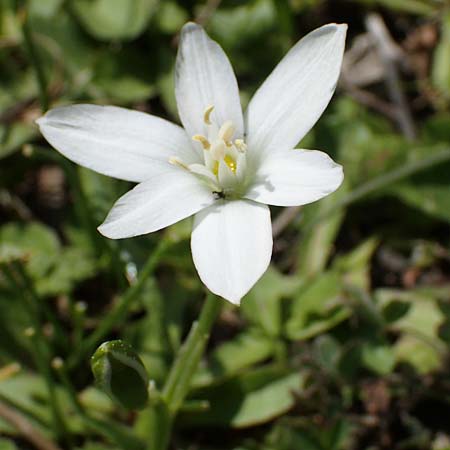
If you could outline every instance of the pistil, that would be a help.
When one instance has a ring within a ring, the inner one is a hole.
[[[236,130],[234,124],[229,120],[225,121],[219,128],[213,124],[212,115],[215,106],[211,105],[205,109],[203,116],[203,120],[207,128],[206,136],[202,134],[197,134],[192,137],[193,141],[200,143],[203,150],[203,164],[196,163],[188,165],[176,157],[170,157],[169,162],[189,171],[194,175],[198,176],[208,184],[215,193],[220,192],[224,196],[232,196],[236,195],[236,190],[239,190],[238,186],[243,180],[243,172],[245,169],[245,154],[247,147],[243,139],[233,139]]]

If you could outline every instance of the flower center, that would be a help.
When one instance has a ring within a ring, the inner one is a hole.
[[[203,163],[191,164],[187,165],[183,161],[176,157],[171,157],[168,162],[179,166],[189,171],[200,178],[210,186],[213,192],[220,198],[237,196],[239,192],[239,186],[243,184],[246,166],[246,143],[241,139],[233,139],[235,132],[235,127],[231,121],[227,121],[219,127],[211,120],[211,116],[214,109],[213,105],[206,107],[203,116],[203,120],[207,128],[207,135],[197,134],[191,138],[200,145],[203,152]]]

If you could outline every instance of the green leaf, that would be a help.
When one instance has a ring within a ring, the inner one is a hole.
[[[331,373],[335,372],[339,359],[341,355],[341,347],[338,341],[329,335],[324,335],[317,338],[314,343],[314,350],[315,356],[320,365],[327,371]]]
[[[91,359],[91,366],[97,385],[107,393],[113,400],[126,409],[142,409],[147,405],[148,397],[148,376],[143,363],[131,346],[120,340],[104,342],[97,350]]]
[[[211,357],[211,369],[210,367],[211,376],[228,376],[233,375],[240,371],[257,363],[265,360],[273,354],[275,347],[275,341],[263,334],[257,329],[250,329],[239,334],[233,340],[223,343],[215,349]]]
[[[72,0],[72,8],[80,22],[91,35],[99,39],[106,40],[112,40],[116,39],[123,40],[133,39],[143,32],[149,20],[154,13],[158,4],[158,0]]]
[[[18,150],[25,144],[34,138],[38,133],[36,126],[32,124],[22,122],[18,122],[8,126],[4,125],[0,125],[0,159],[4,158]]]
[[[263,276],[246,296],[241,305],[241,312],[250,323],[254,324],[262,329],[270,336],[279,336],[281,332],[281,326],[282,322],[281,313],[281,299],[284,297],[289,297],[299,285],[301,283],[300,279],[283,275],[276,269],[271,266]]]
[[[394,300],[388,304],[382,309],[382,313],[384,318],[387,323],[391,323],[395,322],[403,317],[410,310],[411,304],[406,302],[400,301],[396,301]]]
[[[450,14],[448,14],[443,18],[442,23],[441,38],[435,50],[432,68],[431,79],[434,85],[439,89],[448,97],[450,97]]]
[[[36,16],[48,18],[53,18],[61,7],[64,0],[29,0],[28,12],[31,17]]]
[[[47,388],[45,382],[42,377],[35,375],[24,373],[20,373],[12,377],[0,382],[0,397],[19,411],[26,414],[28,419],[36,429],[45,434],[51,431],[51,426],[52,420]],[[78,419],[71,415],[69,398],[62,389],[56,387],[60,404],[63,409],[64,413],[70,417],[71,427],[79,432],[80,424]]]
[[[176,1],[170,0],[164,0],[158,9],[154,19],[155,26],[157,26],[163,33],[173,34],[179,31],[184,24],[188,21],[189,17],[187,11],[180,5]]]
[[[386,375],[392,372],[396,363],[396,357],[392,348],[388,345],[380,344],[382,345],[366,342],[362,347],[362,362],[367,368],[380,375]]]
[[[57,235],[49,228],[36,222],[25,225],[12,223],[6,225],[0,228],[0,259],[5,257],[13,251],[17,254],[21,254],[27,261],[26,266],[31,276],[35,279],[44,277],[57,260],[60,249],[60,244]]]
[[[192,423],[204,425],[226,425],[236,428],[243,428],[265,423],[284,413],[293,407],[295,403],[294,392],[302,388],[303,377],[299,372],[291,373],[271,368],[265,368],[243,374],[224,383],[203,389],[196,394],[195,399],[207,401],[210,406],[208,410],[204,412],[181,414],[181,420],[187,423]]]
[[[354,286],[364,290],[368,291],[370,287],[370,261],[379,243],[376,238],[369,238],[354,249],[346,254],[339,257],[333,262],[333,268],[343,274],[343,281],[348,285]]]
[[[450,184],[442,184],[440,176],[435,176],[435,182],[429,183],[423,183],[405,182],[393,188],[393,192],[406,203],[414,207],[419,209],[432,216],[445,221],[450,222]]]
[[[410,364],[421,374],[428,373],[439,368],[442,364],[446,349],[445,342],[439,338],[440,327],[445,323],[446,317],[438,303],[438,299],[447,295],[445,291],[424,289],[412,291],[405,291],[381,289],[376,291],[375,298],[380,307],[384,309],[393,302],[402,302],[411,304],[408,311],[398,320],[391,324],[390,328],[400,335],[393,348],[397,361],[402,361]]]
[[[303,219],[302,228],[307,228],[305,235],[301,241],[299,246],[298,269],[297,273],[302,277],[312,277],[323,271],[334,248],[334,243],[344,218],[344,211],[338,211],[321,221],[320,216],[346,194],[348,190],[346,183],[337,191],[321,201],[305,206]],[[308,229],[308,224],[319,219],[319,223]]]
[[[43,295],[55,295],[70,292],[76,283],[94,276],[98,268],[98,264],[93,254],[88,253],[84,249],[75,247],[66,247],[61,252],[58,258],[58,263],[54,266],[52,271],[47,276],[40,279],[36,282],[36,288],[38,292]]]
[[[329,330],[350,316],[350,309],[342,303],[342,281],[340,275],[336,272],[330,271],[319,276],[306,286],[293,300],[290,313],[289,318],[286,324],[286,334],[289,339],[307,339]]]
[[[11,440],[4,438],[0,438],[0,450],[18,450],[18,448],[15,443]]]

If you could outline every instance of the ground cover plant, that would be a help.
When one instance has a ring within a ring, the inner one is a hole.
[[[450,449],[450,262],[450,4],[444,0],[207,0],[3,0],[0,4],[0,449],[255,450]],[[190,20],[200,24],[224,49],[234,67],[244,110],[257,89],[288,50],[305,34],[328,23],[348,23],[346,48],[339,84],[328,109],[297,147],[323,150],[345,169],[344,183],[323,200],[299,207],[272,207],[273,257],[268,270],[237,306],[208,293],[193,264],[190,246],[191,218],[154,233],[122,240],[109,240],[96,231],[117,199],[135,184],[114,179],[74,164],[52,148],[42,136],[35,122],[50,108],[79,103],[119,106],[150,113],[179,124],[174,88],[175,61],[182,27]]]

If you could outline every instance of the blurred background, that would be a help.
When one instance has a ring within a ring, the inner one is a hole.
[[[94,386],[88,360],[97,346],[107,339],[123,338],[138,352],[157,387],[165,381],[170,365],[202,303],[204,292],[191,260],[189,219],[154,235],[120,241],[107,241],[95,231],[116,199],[131,187],[128,183],[107,178],[76,166],[51,149],[40,136],[34,122],[48,107],[79,102],[121,105],[178,121],[173,90],[173,70],[180,27],[188,20],[199,22],[222,45],[234,66],[240,86],[243,106],[285,53],[302,35],[328,22],[347,22],[349,29],[344,66],[337,92],[328,110],[300,147],[324,150],[345,167],[345,185],[325,200],[300,208],[272,208],[275,242],[272,266],[244,300],[240,309],[224,304],[202,364],[175,427],[170,448],[189,450],[245,450],[450,449],[450,3],[446,0],[32,0],[26,1],[0,0],[0,449],[85,450],[141,449],[146,436],[141,414],[116,404]]]

